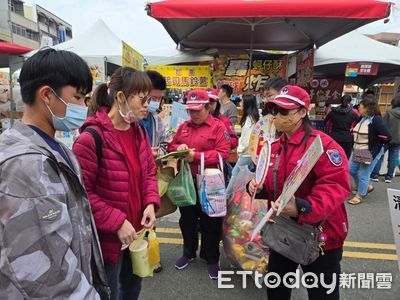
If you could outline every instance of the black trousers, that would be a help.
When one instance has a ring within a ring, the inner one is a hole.
[[[336,286],[334,291],[330,294],[326,293],[327,289],[320,285],[316,288],[307,289],[308,295],[310,300],[336,300],[340,298],[339,291],[339,275],[341,271],[340,262],[342,258],[343,248],[339,248],[337,249],[325,251],[325,255],[321,255],[316,261],[309,265],[305,266],[301,266],[304,273],[310,272],[315,274],[320,279],[320,274],[324,273],[324,282],[328,285],[332,283],[332,274],[336,274]],[[298,266],[298,264],[271,250],[269,257],[268,273],[275,272],[280,276],[281,280],[285,274],[289,272],[295,272]],[[268,300],[290,300],[291,294],[291,290],[282,284],[273,289],[269,287],[267,290]]]
[[[127,249],[122,251],[119,261],[116,265],[105,262],[105,269],[107,277],[111,290],[111,300],[133,300],[138,299],[141,290],[141,286],[142,278],[132,274],[132,265],[129,252],[129,249]]]
[[[354,142],[352,141],[350,142],[337,142],[343,149],[345,152],[347,159],[349,159],[352,153],[353,147]]]
[[[198,243],[199,223],[200,221],[201,244],[200,257],[205,260],[209,264],[213,264],[218,263],[220,254],[219,247],[222,229],[222,217],[209,217],[201,211],[199,200],[197,200],[197,204],[192,206],[183,207],[179,207],[181,215],[179,222],[180,227],[183,237],[184,242],[183,249],[183,255],[189,258],[195,258],[198,247]]]

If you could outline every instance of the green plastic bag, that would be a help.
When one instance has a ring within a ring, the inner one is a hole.
[[[167,194],[169,198],[176,206],[181,207],[195,205],[196,203],[196,192],[189,164],[182,159],[181,164],[180,170],[176,177],[171,181],[168,187]]]

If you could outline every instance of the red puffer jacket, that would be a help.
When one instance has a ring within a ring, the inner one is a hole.
[[[284,183],[289,175],[317,136],[320,135],[324,151],[314,167],[295,193],[295,196],[307,200],[312,206],[312,210],[307,213],[300,213],[298,219],[298,223],[303,223],[317,225],[326,217],[326,221],[322,228],[327,237],[327,240],[323,250],[336,249],[342,247],[348,231],[348,220],[344,202],[351,192],[350,185],[350,177],[347,158],[342,148],[331,138],[327,135],[317,130],[312,130],[310,137],[306,143],[302,142],[305,134],[303,125],[297,131],[294,135],[288,138],[283,134],[276,142],[272,144],[271,153],[271,161],[264,186],[267,193],[267,199],[274,199],[274,180],[273,171],[278,158],[280,155],[279,165],[277,169],[277,197],[281,194]]]
[[[116,233],[121,227],[127,216],[128,207],[129,173],[126,160],[117,138],[117,133],[109,117],[107,108],[103,108],[94,116],[88,118],[80,130],[81,134],[73,145],[73,151],[79,160],[82,170],[85,187],[88,193],[102,249],[104,260],[114,264],[118,262],[121,250],[121,244]],[[147,205],[153,203],[157,210],[160,204],[156,177],[155,179],[156,168],[148,138],[138,123],[134,122],[132,125],[140,137],[139,151],[142,179],[141,201],[135,201],[133,209],[137,214],[133,217],[132,224],[137,232],[142,229],[141,222],[143,211]],[[100,135],[102,139],[102,160],[100,170],[98,169],[95,139],[89,132],[82,132],[88,127],[95,129]]]
[[[236,149],[238,146],[238,138],[235,132],[234,127],[232,124],[232,123],[228,118],[221,114],[219,114],[218,119],[222,121],[224,124],[230,136],[231,140],[231,150]]]

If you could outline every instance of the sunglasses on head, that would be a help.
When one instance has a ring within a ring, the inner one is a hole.
[[[276,116],[278,113],[283,116],[287,116],[291,110],[282,108],[283,107],[275,106],[273,108],[272,106],[271,113],[274,116]],[[294,114],[300,111],[301,109],[302,108],[298,108],[294,113]]]

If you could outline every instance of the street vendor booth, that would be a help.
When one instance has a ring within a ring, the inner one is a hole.
[[[387,17],[392,4],[373,0],[328,0],[324,1],[310,0],[263,0],[255,1],[233,0],[206,0],[202,1],[180,0],[169,0],[147,4],[148,15],[160,21],[180,49],[207,49],[211,48],[224,49],[240,49],[249,50],[247,56],[223,59],[214,63],[214,75],[227,81],[231,78],[245,77],[245,82],[233,88],[244,93],[256,93],[262,85],[263,76],[286,75],[288,57],[283,56],[269,61],[256,58],[252,50],[271,50],[296,51],[296,84],[303,86],[310,84],[313,78],[314,46],[319,47],[340,36],[368,23]],[[259,226],[262,222],[258,217],[266,216],[266,201],[260,202],[250,198],[246,192],[246,185],[253,176],[261,184],[269,165],[271,142],[276,138],[269,118],[262,118],[257,126],[258,134],[254,148],[259,150],[261,154],[239,160],[233,172],[227,191],[227,214],[224,220],[224,249],[231,263],[247,270],[265,272],[267,267],[268,251],[260,241]],[[248,165],[257,162],[255,173],[249,174]],[[296,188],[289,188],[286,196],[290,199]],[[263,72],[267,69],[271,72],[265,75],[256,72]],[[259,137],[263,137],[261,143],[257,142]],[[319,158],[315,155],[311,155],[315,159]],[[303,159],[309,161],[310,156]],[[203,194],[199,199],[203,202]],[[216,85],[222,80],[217,80]]]
[[[0,42],[0,68],[9,68],[7,69],[0,70],[0,118],[1,122],[0,131],[11,126],[12,124],[12,119],[19,118],[20,114],[16,112],[16,107],[15,98],[13,94],[15,91],[15,89],[13,93],[13,79],[12,77],[16,70],[20,68],[23,62],[23,58],[21,56],[26,53],[31,51],[32,49],[22,46],[10,43]]]
[[[273,76],[281,76],[286,77],[288,58],[282,58],[283,62],[271,62],[276,67],[267,72],[270,62],[261,61],[253,56],[253,49],[293,51],[297,51],[297,80],[296,84],[305,87],[310,84],[313,78],[314,46],[320,47],[332,40],[368,23],[387,17],[390,12],[390,3],[370,0],[358,0],[354,1],[340,0],[330,0],[326,1],[306,0],[299,1],[291,0],[248,1],[236,0],[232,1],[222,0],[217,1],[209,0],[199,2],[170,0],[160,2],[148,3],[147,8],[148,14],[158,20],[165,28],[180,49],[241,49],[248,50],[248,55],[226,58],[219,56],[214,62],[214,84],[220,86],[225,83],[232,84],[235,93],[241,94],[248,93],[259,93],[263,82]],[[226,73],[220,74],[224,67]],[[239,80],[240,75],[244,80]]]

